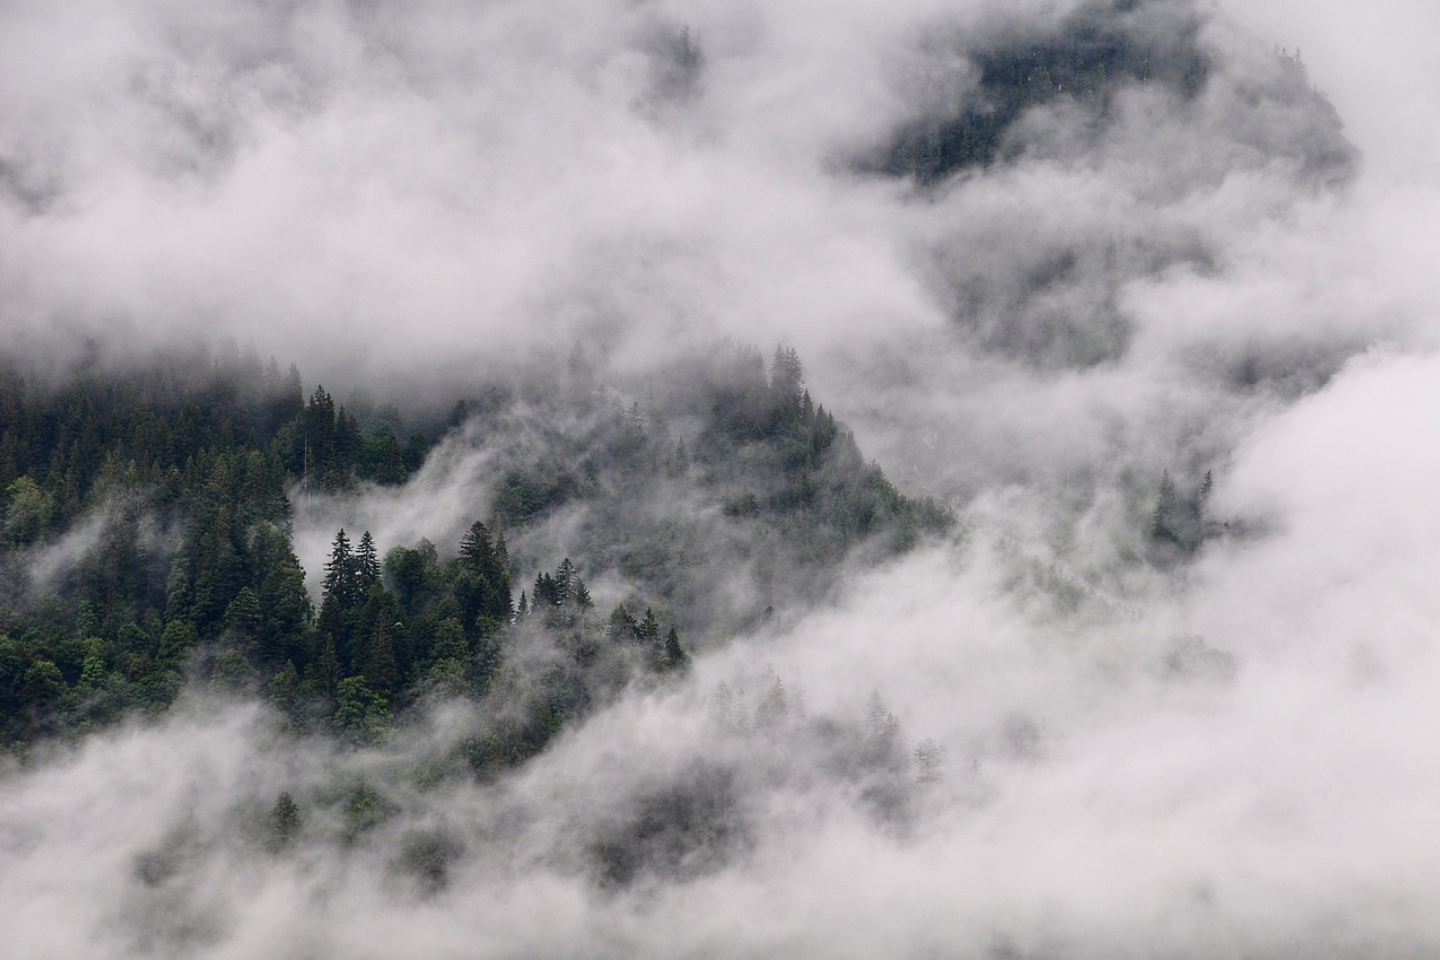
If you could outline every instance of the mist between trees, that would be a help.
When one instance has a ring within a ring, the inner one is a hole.
[[[1138,0],[789,3],[174,3],[86,0],[63,17],[22,2],[0,12],[0,330],[0,955],[82,957],[547,957],[1382,958],[1436,955],[1436,655],[1434,458],[1437,294],[1425,253],[1440,197],[1431,181],[1396,182],[1392,157],[1426,140],[1433,77],[1369,33],[1399,6],[1355,8]],[[1275,37],[1248,36],[1230,17],[1280,17]]]
[[[457,403],[449,420],[403,436],[401,413],[391,406],[350,411],[319,386],[305,400],[298,373],[236,356],[175,358],[122,374],[83,369],[61,383],[37,380],[11,364],[4,378],[5,577],[3,703],[7,738],[17,749],[35,737],[78,735],[133,714],[162,711],[189,685],[269,701],[301,732],[326,731],[370,743],[409,707],[457,695],[506,703],[471,761],[486,772],[531,757],[565,726],[615,698],[629,683],[683,673],[694,650],[833,594],[836,568],[854,552],[893,555],[954,526],[953,515],[933,502],[905,497],[859,452],[851,435],[806,391],[800,360],[791,348],[778,348],[769,367],[754,348],[729,346],[648,381],[640,400],[602,384],[579,346],[567,361],[527,381],[523,391],[496,386]],[[379,544],[368,530],[333,533],[318,594],[312,597],[291,541],[297,497],[307,517],[320,501],[338,515],[379,487],[402,487],[410,476],[478,448],[490,459],[467,493],[476,518],[452,541]]]

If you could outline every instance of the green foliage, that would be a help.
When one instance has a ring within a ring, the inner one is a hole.
[[[233,696],[242,696],[253,692],[258,678],[256,670],[240,651],[231,649],[224,652],[217,658],[210,680],[210,686],[212,690]]]
[[[20,689],[20,706],[33,710],[43,710],[57,705],[68,691],[61,671],[55,663],[47,659],[38,659],[31,662],[23,677]]]
[[[6,504],[3,529],[0,533],[0,538],[6,545],[23,546],[37,541],[48,527],[55,512],[54,498],[40,487],[29,477],[21,477],[11,482],[6,490]]]
[[[512,470],[503,476],[496,492],[496,508],[510,523],[521,523],[533,520],[570,500],[580,492],[582,484],[558,459],[548,458],[525,468]]]
[[[193,676],[228,696],[264,697],[293,730],[373,743],[417,700],[463,696],[485,701],[493,722],[466,751],[472,767],[486,776],[529,758],[632,682],[684,677],[691,657],[680,637],[715,637],[787,598],[801,601],[852,548],[892,553],[949,524],[942,510],[899,494],[827,410],[812,403],[798,354],[782,345],[769,364],[751,347],[723,350],[650,385],[643,399],[617,399],[581,357],[567,390],[530,390],[523,403],[499,388],[461,407],[460,417],[486,418],[500,440],[494,468],[494,513],[444,549],[425,541],[382,549],[367,530],[354,540],[341,528],[331,544],[316,610],[291,541],[291,495],[351,492],[359,482],[400,483],[421,466],[430,441],[421,433],[404,442],[399,412],[363,403],[346,408],[320,386],[306,400],[298,372],[236,359],[168,364],[118,378],[88,372],[69,384],[41,387],[0,367],[0,566],[14,573],[26,549],[94,519],[85,555],[44,594],[7,598],[0,624],[0,736],[11,742],[95,728],[132,714],[164,711]],[[570,552],[552,569],[534,571],[545,518],[562,506],[572,513]],[[729,609],[726,577],[753,576],[761,602],[754,611]],[[596,612],[587,577],[593,576],[611,603],[625,599],[608,618]],[[512,580],[523,570],[532,587],[515,605]]]
[[[353,676],[341,680],[338,685],[335,711],[331,719],[331,728],[338,734],[356,744],[374,743],[382,737],[391,724],[392,716],[386,698],[370,688],[363,677]]]
[[[24,635],[0,655],[0,737],[20,741],[50,730],[89,729],[131,713],[165,709],[182,688],[181,669],[207,665],[212,684],[235,693],[274,688],[297,717],[329,714],[340,672],[328,668],[301,568],[290,545],[290,492],[297,481],[340,490],[352,484],[363,446],[356,418],[319,388],[306,404],[299,374],[236,352],[218,356],[180,352],[118,375],[84,364],[64,381],[32,376],[18,364],[0,358],[0,572],[23,587],[0,611],[0,626]],[[49,598],[24,594],[19,550],[70,530],[84,517],[93,524],[86,552],[53,586]],[[418,433],[377,460],[379,476],[400,461],[404,471],[418,469],[430,442]],[[372,547],[361,544],[356,601],[381,574]],[[404,642],[396,643],[397,671],[406,669]],[[390,419],[391,437],[401,436],[398,418]]]

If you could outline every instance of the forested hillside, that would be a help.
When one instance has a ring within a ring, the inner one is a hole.
[[[1440,295],[1429,237],[1440,222],[1440,3],[1265,0],[853,0],[807,4],[685,0],[80,0],[0,2],[0,960],[754,960],[1296,960],[1440,958],[1440,765],[1427,732],[1440,729],[1440,514],[1429,438],[1440,433]]]
[[[727,347],[648,382],[641,400],[601,382],[579,348],[547,381],[554,389],[501,383],[480,386],[444,421],[405,431],[397,407],[346,406],[319,385],[307,391],[299,372],[235,354],[171,356],[132,370],[89,364],[56,379],[9,360],[0,377],[0,471],[5,599],[0,609],[0,733],[15,750],[38,738],[78,735],[135,714],[162,713],[188,688],[267,700],[295,730],[373,742],[414,705],[458,696],[484,700],[502,676],[513,708],[476,736],[470,760],[482,772],[532,756],[559,730],[637,681],[685,671],[692,649],[832,590],[838,563],[854,550],[893,555],[954,523],[945,508],[901,494],[861,455],[850,433],[806,391],[799,357],[782,346],[769,364],[752,348]],[[427,462],[479,444],[492,451],[469,526],[452,542],[377,543],[368,530],[336,529],[323,570],[303,570],[293,543],[294,498],[322,499],[340,514],[380,486],[400,488]],[[586,582],[603,581],[607,606],[599,606]]]

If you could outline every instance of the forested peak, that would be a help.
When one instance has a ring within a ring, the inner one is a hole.
[[[935,30],[921,41],[937,72],[928,82],[929,89],[955,91],[943,99],[923,98],[919,116],[900,126],[882,149],[858,162],[862,170],[909,178],[930,187],[958,174],[1016,162],[1028,156],[1051,159],[1057,148],[1073,161],[1126,125],[1127,101],[1144,96],[1171,98],[1174,114],[1206,126],[1217,145],[1227,140],[1255,151],[1259,163],[1276,156],[1296,160],[1306,178],[1324,184],[1345,183],[1355,172],[1356,152],[1344,138],[1334,108],[1309,84],[1300,58],[1278,50],[1269,60],[1236,50],[1256,43],[1212,28],[1213,10],[1192,0],[1088,0],[1046,17],[997,9],[969,29]],[[1258,130],[1260,117],[1279,114],[1289,117],[1285,129]],[[1237,86],[1244,98],[1212,112],[1216,98],[1229,99]],[[1053,132],[1059,123],[1074,126],[1061,141]],[[1218,78],[1221,90],[1206,92],[1212,78]]]
[[[8,737],[29,738],[108,722],[137,709],[161,710],[190,682],[229,696],[265,696],[296,728],[369,743],[409,709],[439,696],[487,697],[496,672],[537,691],[559,683],[567,692],[535,700],[505,734],[514,760],[531,756],[566,722],[578,719],[636,679],[683,673],[693,647],[713,645],[782,608],[815,602],[837,588],[837,572],[853,552],[891,556],[954,523],[940,505],[906,497],[860,455],[850,434],[810,398],[799,354],[782,343],[768,362],[756,347],[731,344],[638,379],[612,379],[578,347],[544,379],[554,390],[485,385],[457,402],[458,415],[431,436],[417,433],[401,446],[399,410],[359,399],[357,413],[320,383],[305,395],[297,371],[221,357],[201,376],[164,358],[145,371],[96,371],[37,390],[15,371],[0,381],[3,548],[0,569],[12,589],[0,616],[0,635],[23,639],[0,667],[0,700]],[[491,506],[453,531],[437,519],[434,535],[394,540],[391,512],[409,516],[439,488],[455,509],[472,497]],[[81,537],[77,562],[37,579],[31,560]],[[326,547],[302,563],[299,552],[318,532]],[[427,481],[425,453],[442,451]],[[36,670],[59,681],[26,680]]]

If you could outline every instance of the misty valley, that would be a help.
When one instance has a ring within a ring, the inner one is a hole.
[[[93,368],[53,387],[11,368],[4,377],[5,565],[3,708],[6,742],[21,755],[53,738],[71,739],[135,715],[159,716],[188,691],[268,702],[295,734],[327,733],[358,744],[379,741],[398,714],[456,697],[490,705],[462,752],[476,774],[485,777],[537,754],[563,726],[614,700],[630,683],[658,683],[686,671],[691,654],[772,617],[789,617],[840,589],[836,569],[855,553],[877,562],[954,528],[954,514],[932,501],[904,496],[860,452],[851,433],[809,395],[796,351],[779,347],[769,368],[758,349],[728,346],[647,383],[643,404],[597,380],[579,345],[564,366],[530,375],[514,390],[496,384],[456,403],[448,417],[406,437],[397,408],[362,403],[363,420],[319,386],[304,400],[298,372],[248,359],[188,355],[119,374]],[[338,518],[367,485],[404,491],[410,474],[480,453],[485,465],[470,480],[492,495],[454,506],[478,516],[453,543],[377,544],[369,531],[333,534],[313,600],[292,542],[297,504],[325,500]]]
[[[931,500],[906,497],[859,450],[851,433],[809,395],[797,352],[780,346],[769,364],[756,348],[726,345],[645,382],[643,402],[599,380],[581,345],[513,385],[489,384],[408,436],[399,409],[364,399],[354,413],[319,386],[305,399],[298,372],[252,356],[188,354],[117,372],[94,366],[51,384],[11,364],[0,381],[6,499],[0,655],[0,708],[9,758],[22,766],[108,726],[216,704],[263,704],[272,737],[324,739],[322,749],[407,744],[437,713],[450,715],[446,736],[401,760],[374,783],[306,782],[278,793],[267,822],[248,831],[275,850],[304,842],[348,844],[405,809],[385,788],[396,777],[428,792],[497,780],[627,691],[682,683],[696,653],[775,618],[790,620],[842,590],[838,568],[847,561],[881,562],[955,529],[954,513]],[[638,792],[623,822],[592,825],[588,869],[605,885],[714,869],[746,832],[730,763],[715,759]],[[909,750],[877,693],[859,724],[795,713],[783,679],[771,673],[750,697],[721,683],[707,709],[716,737],[807,736],[832,755],[825,765],[864,790],[878,815],[900,817],[940,760],[933,742]],[[454,505],[476,518],[454,543],[377,544],[370,532],[333,534],[314,603],[292,541],[298,505],[323,499],[337,518],[370,487],[404,491],[410,477],[477,454],[484,467],[469,480],[491,496]],[[434,887],[467,849],[461,832],[391,828],[395,867]],[[136,877],[153,887],[178,873],[160,853],[145,856]]]
[[[78,0],[0,4],[0,958],[24,960],[447,958],[913,958],[917,960],[1406,960],[1439,955],[1440,499],[1433,490],[1440,430],[1440,291],[1432,261],[1440,204],[1440,81],[1431,70],[1440,6],[1216,0],[503,0]]]

